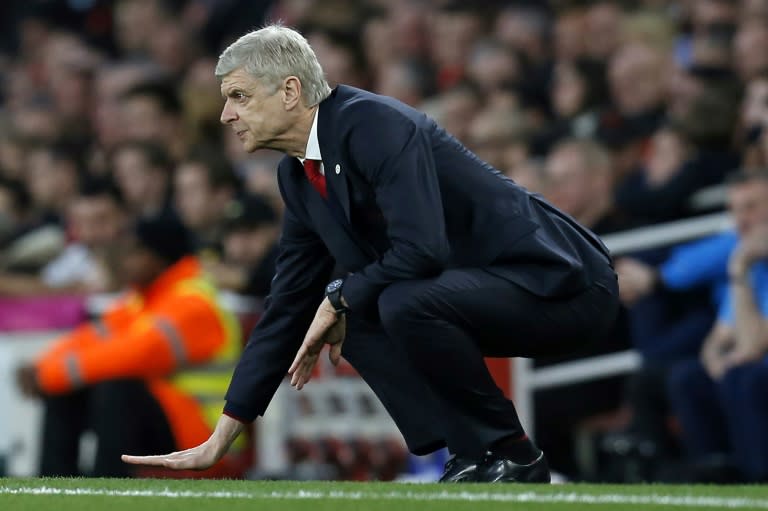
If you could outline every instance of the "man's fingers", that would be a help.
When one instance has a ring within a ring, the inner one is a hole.
[[[331,345],[329,352],[329,359],[334,366],[337,366],[340,361],[341,356],[342,352],[342,342],[341,342]]]
[[[126,463],[135,465],[152,466],[157,466],[177,470],[198,470],[205,469],[211,466],[211,463],[205,462],[200,452],[181,451],[183,452],[176,452],[164,455],[144,456],[122,455],[121,460]]]
[[[292,385],[296,386],[297,390],[301,390],[306,383],[311,379],[311,375],[317,360],[317,356],[310,356],[309,358],[305,359],[294,376],[292,383]]]
[[[298,368],[307,351],[306,344],[302,344],[297,353],[292,364],[291,365],[288,371],[288,374],[293,375]]]
[[[169,458],[172,454],[168,455],[142,456],[126,455],[122,455],[121,458],[122,461],[129,464],[139,465],[154,466],[168,466],[167,463]]]
[[[318,355],[314,353],[305,353],[301,360],[297,360],[295,369],[291,376],[291,386],[297,386],[299,391],[309,379],[318,357]]]
[[[297,369],[302,359],[309,354],[310,355],[317,353],[321,350],[323,343],[321,338],[308,332],[298,351],[296,356],[288,372],[289,374],[293,374]]]

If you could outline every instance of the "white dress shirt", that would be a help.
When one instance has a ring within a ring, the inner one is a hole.
[[[305,159],[316,160],[320,161],[320,166],[319,168],[320,174],[324,175],[324,167],[322,160],[317,133],[317,121],[319,109],[319,105],[315,111],[312,125],[306,147],[304,158],[298,158],[303,165]]]

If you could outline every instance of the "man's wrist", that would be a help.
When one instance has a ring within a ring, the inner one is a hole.
[[[728,277],[731,284],[740,285],[750,285],[749,275],[745,272],[730,272]]]
[[[347,304],[342,295],[342,288],[344,283],[344,279],[336,279],[327,285],[325,293],[327,299],[337,315],[347,312]]]
[[[748,283],[750,263],[742,257],[737,257],[729,263],[728,274],[729,281],[736,283]]]

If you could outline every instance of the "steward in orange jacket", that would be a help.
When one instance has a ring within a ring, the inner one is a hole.
[[[140,220],[122,252],[121,271],[134,288],[98,321],[81,326],[58,341],[31,366],[19,372],[20,385],[30,394],[38,393],[46,399],[41,475],[73,475],[79,473],[77,456],[80,434],[90,428],[97,436],[96,460],[92,476],[126,476],[130,469],[120,461],[120,453],[137,449],[151,453],[162,445],[176,450],[187,449],[209,438],[224,403],[223,398],[240,351],[240,332],[236,319],[217,304],[215,290],[203,277],[198,259],[191,255],[186,231],[173,219]]]

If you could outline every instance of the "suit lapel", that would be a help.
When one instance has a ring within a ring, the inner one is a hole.
[[[346,220],[350,222],[350,206],[349,193],[346,172],[339,159],[336,150],[333,118],[337,102],[336,94],[339,89],[334,89],[333,93],[319,105],[317,133],[322,156],[327,186],[331,188],[334,195],[344,212]]]
[[[370,257],[366,254],[366,250],[352,229],[350,224],[344,221],[332,212],[328,204],[312,186],[306,178],[301,163],[295,158],[290,158],[292,167],[291,173],[299,190],[299,196],[304,204],[317,233],[322,239],[333,256],[349,268],[360,268],[368,264]]]

